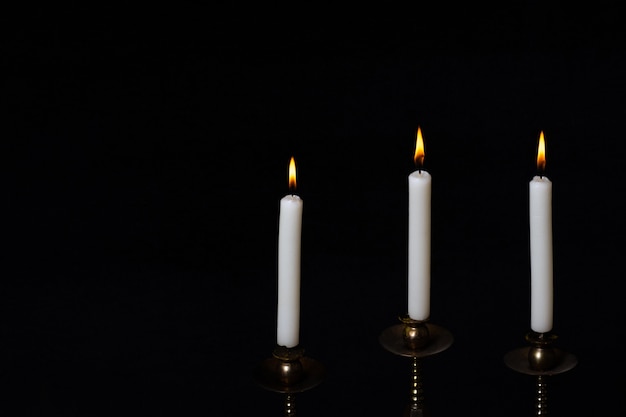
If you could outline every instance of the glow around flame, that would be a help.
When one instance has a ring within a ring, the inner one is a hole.
[[[293,156],[292,156],[290,161],[289,168],[289,190],[291,191],[295,191],[296,189],[297,182],[296,181],[296,169],[295,160]]]
[[[545,172],[546,160],[545,140],[543,131],[540,132],[538,147],[537,156],[537,170],[538,170],[541,175]]]
[[[421,129],[419,126],[417,130],[416,147],[414,157],[414,161],[416,165],[420,168],[423,167],[425,153],[424,148],[424,143],[422,135]]]

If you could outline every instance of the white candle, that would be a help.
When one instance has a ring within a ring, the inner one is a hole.
[[[408,314],[411,319],[418,320],[425,320],[429,318],[430,312],[430,262],[431,248],[430,244],[431,230],[431,177],[429,173],[421,168],[424,156],[424,148],[421,130],[418,126],[416,146],[415,161],[420,168],[410,174],[408,178],[409,192],[408,249]]]
[[[299,345],[300,292],[301,236],[303,202],[300,197],[294,194],[288,194],[280,200],[278,247],[278,295],[277,318],[277,345],[290,348]],[[289,181],[290,189],[295,189],[296,180],[294,159],[292,156],[289,167]]]
[[[553,274],[552,221],[552,182],[544,175],[535,175],[529,184],[529,219],[530,241],[531,277],[531,330],[541,333],[549,332],[553,326]],[[545,170],[545,141],[543,132],[540,132],[537,161],[537,167],[541,173]]]

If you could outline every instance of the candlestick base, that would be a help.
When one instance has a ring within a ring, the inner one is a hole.
[[[258,385],[270,391],[285,394],[285,416],[295,416],[295,394],[303,392],[313,388],[321,383],[325,374],[325,367],[319,362],[311,358],[304,356],[304,349],[298,346],[293,348],[289,348],[282,346],[277,346],[273,352],[272,357],[265,359],[254,371],[253,376]]]
[[[529,342],[530,346],[522,347],[508,352],[504,357],[505,364],[510,368],[520,373],[528,375],[532,375],[536,377],[536,394],[534,407],[536,412],[537,417],[548,415],[548,377],[552,375],[560,374],[570,370],[576,366],[577,362],[576,356],[554,346],[554,343],[557,337],[554,333],[539,333],[531,331],[526,334],[525,339]]]
[[[424,401],[421,366],[421,359],[441,352],[450,347],[453,342],[453,335],[444,328],[425,321],[414,320],[407,316],[403,316],[399,318],[402,323],[391,326],[384,330],[379,337],[379,341],[385,349],[397,355],[412,358],[410,401],[405,410],[404,417],[417,417],[428,416],[429,412],[424,405]]]

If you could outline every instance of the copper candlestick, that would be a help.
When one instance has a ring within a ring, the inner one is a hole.
[[[379,337],[379,341],[385,349],[397,355],[412,358],[410,401],[405,411],[405,417],[421,417],[430,415],[424,405],[424,399],[422,381],[421,362],[422,358],[439,353],[447,349],[453,342],[452,334],[444,328],[433,324],[426,321],[414,320],[407,316],[403,316],[399,318],[402,323],[391,326],[384,330]]]
[[[295,400],[295,394],[308,390],[318,385],[322,380],[325,373],[325,367],[319,362],[304,355],[304,349],[299,346],[289,348],[282,346],[276,346],[271,357],[264,360],[254,371],[254,378],[259,385],[268,390],[284,394],[285,396],[284,409],[284,416],[292,417],[296,415]]]
[[[548,415],[548,376],[563,373],[575,367],[577,363],[576,356],[556,347],[555,342],[558,336],[552,332],[542,333],[531,331],[525,335],[526,342],[529,342],[529,346],[515,349],[507,353],[504,357],[505,364],[510,368],[516,371],[524,374],[536,376],[536,394],[534,408],[535,406],[536,416],[544,416]]]

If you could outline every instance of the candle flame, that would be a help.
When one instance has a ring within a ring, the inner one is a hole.
[[[425,153],[424,148],[424,143],[422,135],[421,129],[418,125],[416,143],[416,147],[414,157],[414,161],[417,166],[421,169],[423,166]]]
[[[537,168],[540,174],[541,174],[545,173],[546,159],[545,140],[543,131],[540,132],[538,147],[537,156]]]
[[[289,168],[289,190],[291,191],[295,191],[296,187],[296,169],[295,160],[293,156],[292,156],[290,161]]]

